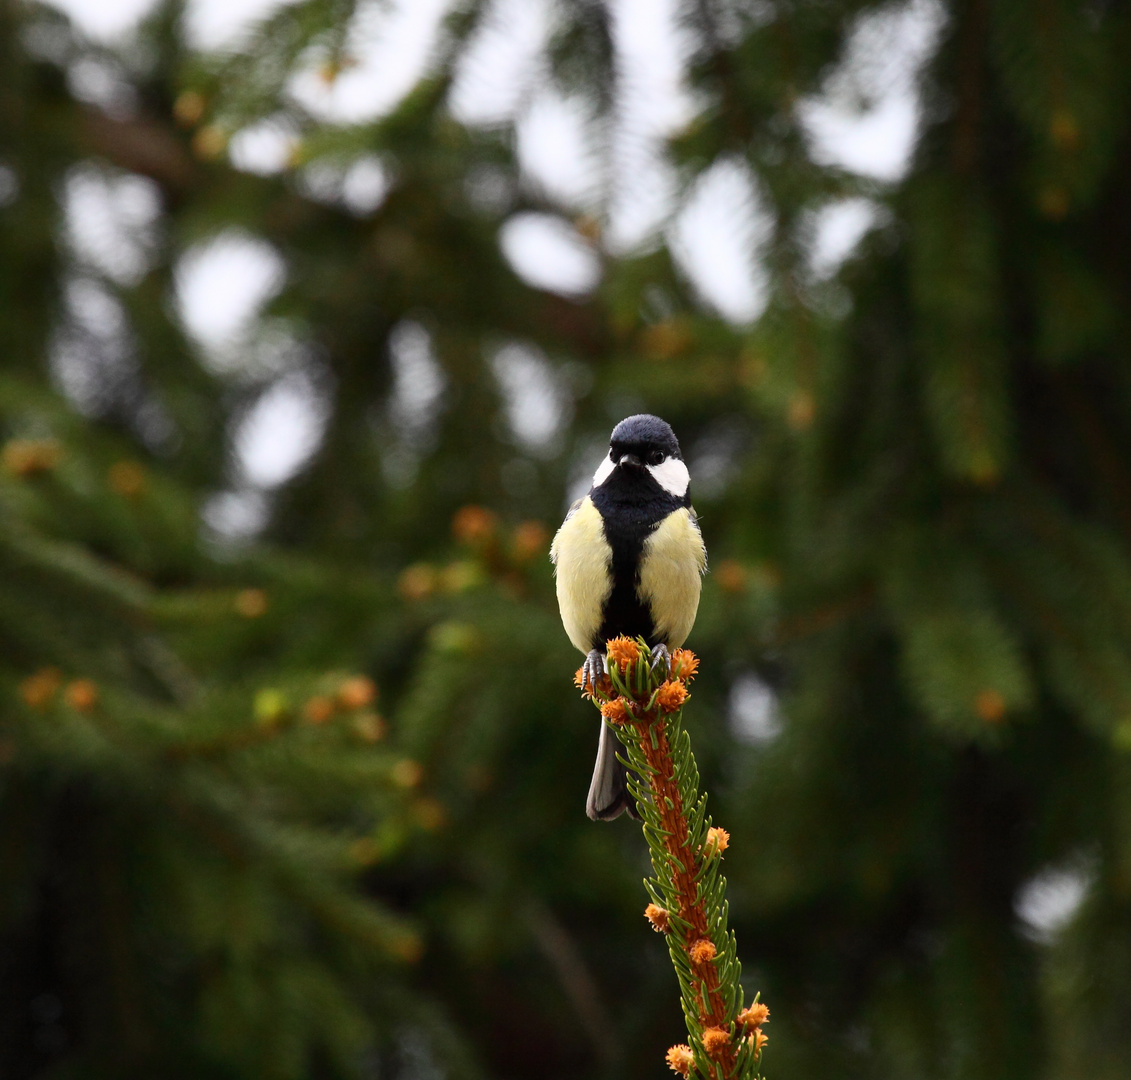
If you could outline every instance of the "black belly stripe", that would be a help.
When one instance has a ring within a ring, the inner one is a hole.
[[[610,481],[589,494],[602,517],[605,537],[611,549],[613,587],[602,612],[602,622],[592,642],[592,648],[603,650],[607,641],[614,636],[644,637],[650,645],[659,644],[650,607],[639,598],[640,560],[645,540],[662,520],[685,503],[655,486],[657,492],[640,493],[638,488],[627,492],[615,485],[616,473]]]

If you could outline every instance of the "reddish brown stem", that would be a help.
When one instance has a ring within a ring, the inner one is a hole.
[[[659,814],[665,834],[665,848],[671,863],[671,874],[679,899],[679,915],[689,926],[680,945],[688,954],[692,969],[705,984],[710,1010],[703,1011],[701,992],[699,1020],[705,1027],[719,1027],[727,1031],[731,1020],[720,987],[718,972],[712,962],[697,964],[690,959],[690,947],[699,940],[710,939],[707,914],[699,898],[699,888],[696,880],[702,865],[703,853],[691,846],[687,820],[675,774],[665,718],[654,713],[647,713],[633,723],[639,735],[641,749],[650,768],[649,779],[653,803]],[[737,1047],[732,1043],[721,1057],[711,1067],[711,1075],[723,1080],[733,1075]],[[657,734],[655,747],[652,738],[653,730]]]

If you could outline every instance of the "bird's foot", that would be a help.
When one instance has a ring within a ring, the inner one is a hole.
[[[665,644],[661,643],[652,647],[651,652],[651,665],[653,669],[657,668],[662,662],[669,673],[671,668],[671,656],[668,648]]]
[[[604,653],[593,648],[587,655],[582,667],[582,687],[591,691],[595,691],[601,678],[606,675],[606,665]]]

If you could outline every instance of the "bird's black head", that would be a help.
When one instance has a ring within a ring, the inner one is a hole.
[[[618,462],[626,454],[634,455],[642,465],[659,465],[667,458],[682,460],[678,441],[670,425],[660,418],[649,414],[638,414],[624,419],[614,428],[610,440],[611,457]]]
[[[610,496],[635,502],[655,496],[664,496],[682,501],[688,498],[689,475],[683,462],[678,441],[670,426],[663,419],[647,414],[640,414],[623,419],[613,430],[608,454],[593,477],[593,489],[603,488]]]

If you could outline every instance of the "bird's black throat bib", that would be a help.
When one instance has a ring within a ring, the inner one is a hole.
[[[677,510],[690,504],[689,496],[678,498],[666,491],[646,472],[616,469],[605,483],[591,492],[589,496],[602,518],[604,534],[611,550],[613,587],[604,607],[602,623],[591,646],[603,651],[607,640],[618,635],[643,636],[650,645],[659,644],[649,606],[639,598],[640,562],[645,541],[660,522]]]

